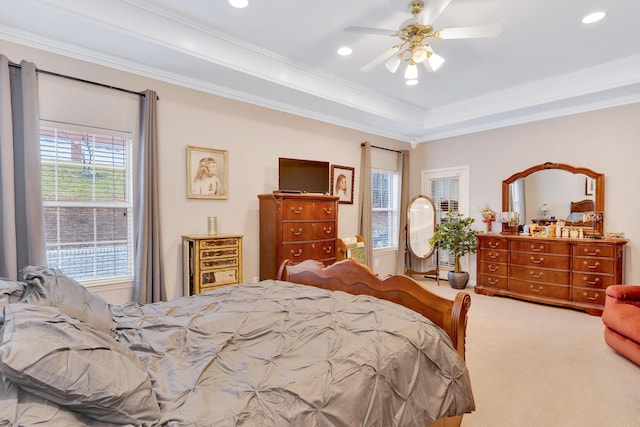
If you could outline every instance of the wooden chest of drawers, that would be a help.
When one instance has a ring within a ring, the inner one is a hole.
[[[623,251],[626,240],[590,240],[486,234],[478,234],[478,256],[476,293],[491,295],[504,295],[537,302],[580,309],[599,316],[604,306],[605,288],[612,284],[623,283]]]
[[[182,236],[184,265],[184,295],[195,295],[221,286],[242,283],[242,236],[236,235],[197,235],[195,236]]]
[[[309,259],[313,259],[323,262],[326,266],[336,261],[338,205],[338,196],[275,193],[258,195],[260,206],[260,280],[275,279],[281,263],[285,260],[299,262]]]

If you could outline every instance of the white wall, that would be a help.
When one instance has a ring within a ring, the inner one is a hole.
[[[181,295],[182,279],[181,234],[206,234],[206,220],[209,215],[218,217],[218,233],[238,233],[244,235],[244,258],[243,279],[250,282],[259,275],[259,245],[258,194],[271,192],[278,187],[278,157],[286,157],[327,161],[333,164],[355,167],[355,192],[353,205],[341,204],[339,209],[338,236],[352,236],[357,234],[358,192],[360,167],[360,144],[367,140],[373,145],[396,149],[406,149],[409,144],[236,101],[151,79],[6,42],[0,40],[0,52],[14,62],[25,60],[34,62],[38,68],[136,91],[155,89],[160,97],[158,104],[160,181],[161,228],[166,281],[169,298]],[[188,145],[228,150],[229,174],[229,196],[227,200],[208,200],[186,199],[186,149]],[[74,104],[73,95],[59,98],[59,108],[64,109]],[[121,302],[121,296],[110,296],[113,303]]]
[[[640,270],[634,270],[635,265],[640,265],[640,229],[636,225],[640,204],[635,187],[640,181],[640,103],[574,115],[419,144],[412,156],[412,188],[419,192],[419,170],[470,165],[470,215],[476,218],[475,228],[483,231],[486,227],[481,221],[480,210],[487,204],[495,211],[501,211],[501,182],[515,173],[544,162],[566,163],[575,166],[585,167],[605,174],[605,232],[623,232],[630,241],[625,249],[625,282],[630,283],[640,283]],[[473,255],[470,267],[471,281],[475,283],[476,263]]]

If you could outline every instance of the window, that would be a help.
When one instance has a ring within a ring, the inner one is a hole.
[[[389,248],[397,249],[398,239],[399,192],[399,178],[397,172],[378,170],[372,170],[372,227],[373,249]]]
[[[443,218],[445,218],[448,211],[457,211],[462,213],[466,213],[467,186],[468,174],[468,167],[451,168],[427,171],[423,172],[422,191],[430,197],[434,202],[436,215],[436,223],[439,224]],[[441,250],[438,252],[440,269],[449,270],[453,270],[455,257],[448,251]],[[435,260],[430,258],[428,263],[435,263]]]
[[[133,275],[132,159],[132,139],[130,133],[106,130],[42,120],[40,124],[41,165],[47,263],[51,267],[59,268],[72,278],[81,281],[121,277],[130,279]]]

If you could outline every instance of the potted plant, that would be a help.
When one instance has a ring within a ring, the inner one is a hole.
[[[453,253],[454,257],[454,271],[448,272],[448,279],[450,286],[457,289],[461,289],[465,288],[469,279],[469,272],[462,272],[460,264],[460,258],[468,253],[475,253],[477,249],[477,244],[476,233],[470,226],[476,219],[466,216],[456,211],[449,211],[444,220],[440,223],[430,241],[430,245],[437,245],[439,249],[447,250]]]

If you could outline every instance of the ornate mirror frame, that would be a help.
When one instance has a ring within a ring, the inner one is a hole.
[[[536,172],[551,169],[557,169],[566,171],[575,174],[583,174],[595,180],[595,210],[601,212],[605,212],[605,205],[604,174],[596,172],[590,169],[582,167],[575,167],[567,164],[546,162],[545,163],[533,166],[523,171],[514,174],[502,182],[502,211],[505,212],[509,210],[509,185],[519,179],[524,178]],[[599,221],[596,228],[599,234],[603,234],[603,221]]]

